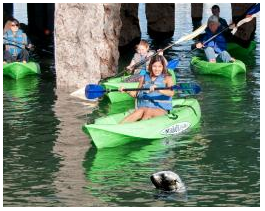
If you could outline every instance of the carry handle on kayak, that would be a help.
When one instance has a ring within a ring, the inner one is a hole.
[[[93,99],[98,98],[102,96],[106,93],[119,91],[119,89],[104,89],[104,87],[96,84],[88,84],[85,89],[85,95],[87,99]],[[190,94],[198,94],[201,90],[200,86],[198,84],[194,83],[177,83],[179,84],[169,87],[158,87],[154,89],[157,90],[180,90],[183,92],[187,92]],[[122,90],[125,91],[140,91],[149,90],[149,88],[126,88]]]

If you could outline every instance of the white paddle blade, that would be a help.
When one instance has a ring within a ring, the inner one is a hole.
[[[75,91],[70,94],[71,96],[87,101],[89,101],[92,102],[90,101],[94,102],[98,100],[96,99],[87,99],[85,95],[85,88],[87,87],[84,87]]]
[[[181,43],[181,42],[190,40],[196,37],[200,34],[206,29],[207,25],[208,24],[205,24],[201,26],[190,34],[186,35],[182,37],[177,41],[176,40],[175,44]]]
[[[235,26],[231,32],[233,35],[237,32],[238,27],[239,27],[245,23],[250,22],[253,18],[257,17],[257,14],[255,14],[249,17],[247,17],[243,19],[237,23],[236,28]]]
[[[86,96],[85,95],[85,87],[82,88],[75,91],[70,94],[72,96],[83,100],[87,100]]]

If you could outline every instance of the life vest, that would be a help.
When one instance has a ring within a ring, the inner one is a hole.
[[[157,91],[151,92],[141,91],[138,93],[137,100],[137,106],[138,108],[143,107],[156,108],[160,108],[168,111],[172,109],[172,97],[164,95]],[[165,77],[164,75],[160,75],[154,80],[156,81],[151,81],[150,75],[149,74],[145,74],[147,75],[144,75],[144,81],[143,88],[150,88],[150,86],[155,85],[158,87],[166,87],[165,82],[164,84]]]
[[[23,31],[19,29],[15,34],[15,36],[12,31],[13,30],[8,30],[4,35],[4,43],[6,46],[6,50],[8,50],[12,56],[17,56],[21,51],[21,50],[25,48],[25,45],[27,45],[27,37],[25,33],[23,33]]]

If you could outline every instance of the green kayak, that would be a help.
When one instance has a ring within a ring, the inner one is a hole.
[[[114,147],[132,142],[159,139],[174,135],[177,135],[193,127],[199,122],[201,115],[200,107],[198,101],[195,99],[177,99],[173,101],[173,108],[170,114],[149,119],[150,120],[144,120],[131,123],[119,124],[120,121],[132,111],[132,110],[122,113],[110,115],[106,117],[103,117],[96,119],[94,124],[84,125],[83,127],[83,131],[91,136],[94,143],[97,148],[105,148]]]
[[[251,42],[248,48],[245,48],[235,43],[228,43],[227,46],[227,50],[230,54],[236,58],[238,57],[236,56],[246,56],[250,54],[256,47],[256,43],[255,41],[251,41]]]
[[[18,79],[23,78],[28,75],[39,74],[40,74],[40,67],[38,63],[32,62],[25,63],[19,62],[14,62],[12,63],[8,63],[3,65],[3,74],[4,76],[8,76],[14,79]]]
[[[198,57],[192,57],[191,64],[192,69],[197,73],[200,74],[205,74],[218,75],[226,77],[231,78],[235,77],[237,74],[242,73],[246,73],[246,69],[245,65],[242,61],[238,60],[232,63],[211,63],[204,60]]]
[[[103,85],[105,89],[116,89],[122,86],[125,88],[137,88],[139,83],[137,82],[121,82],[126,78],[131,76],[122,76],[124,77],[119,77],[110,79],[102,84]],[[107,95],[111,102],[111,103],[115,103],[124,101],[133,100],[133,99],[130,95],[126,93],[116,92],[109,92]],[[175,85],[176,83],[176,77],[173,69],[168,69],[168,71],[171,75]]]

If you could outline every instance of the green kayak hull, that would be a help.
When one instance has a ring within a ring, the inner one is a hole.
[[[199,104],[196,99],[177,99],[173,101],[173,108],[170,114],[153,118],[146,120],[139,121],[131,123],[119,124],[120,121],[126,116],[134,110],[130,110],[126,112],[110,115],[106,117],[103,117],[96,119],[94,124],[83,125],[83,131],[91,136],[93,142],[97,148],[108,148],[126,144],[131,142],[144,141],[159,139],[174,135],[177,135],[191,128],[196,125],[199,121],[201,116],[201,112]]]
[[[125,88],[137,88],[139,84],[138,82],[121,82],[126,78],[131,76],[122,76],[124,77],[119,77],[110,79],[102,84],[103,85],[105,89],[116,89],[122,86]],[[130,95],[126,93],[116,92],[109,92],[107,95],[111,103],[115,103],[124,101],[133,100],[134,100]],[[168,71],[172,76],[174,83],[176,83],[176,77],[173,69],[168,69]]]
[[[241,46],[235,43],[228,43],[227,46],[227,50],[230,54],[236,58],[238,57],[236,56],[246,56],[250,54],[256,47],[256,43],[255,41],[251,41],[251,42],[248,48],[244,48]]]
[[[202,59],[198,57],[192,57],[191,64],[192,69],[197,73],[200,74],[206,74],[223,76],[228,78],[232,78],[236,76],[237,74],[242,73],[246,73],[246,67],[244,63],[242,61],[238,60],[232,63],[212,63],[205,61]]]
[[[39,74],[40,74],[40,67],[38,63],[32,62],[25,63],[19,62],[14,62],[12,63],[8,63],[3,65],[3,74],[4,76],[8,76],[14,79],[18,79],[23,78],[28,75]]]

